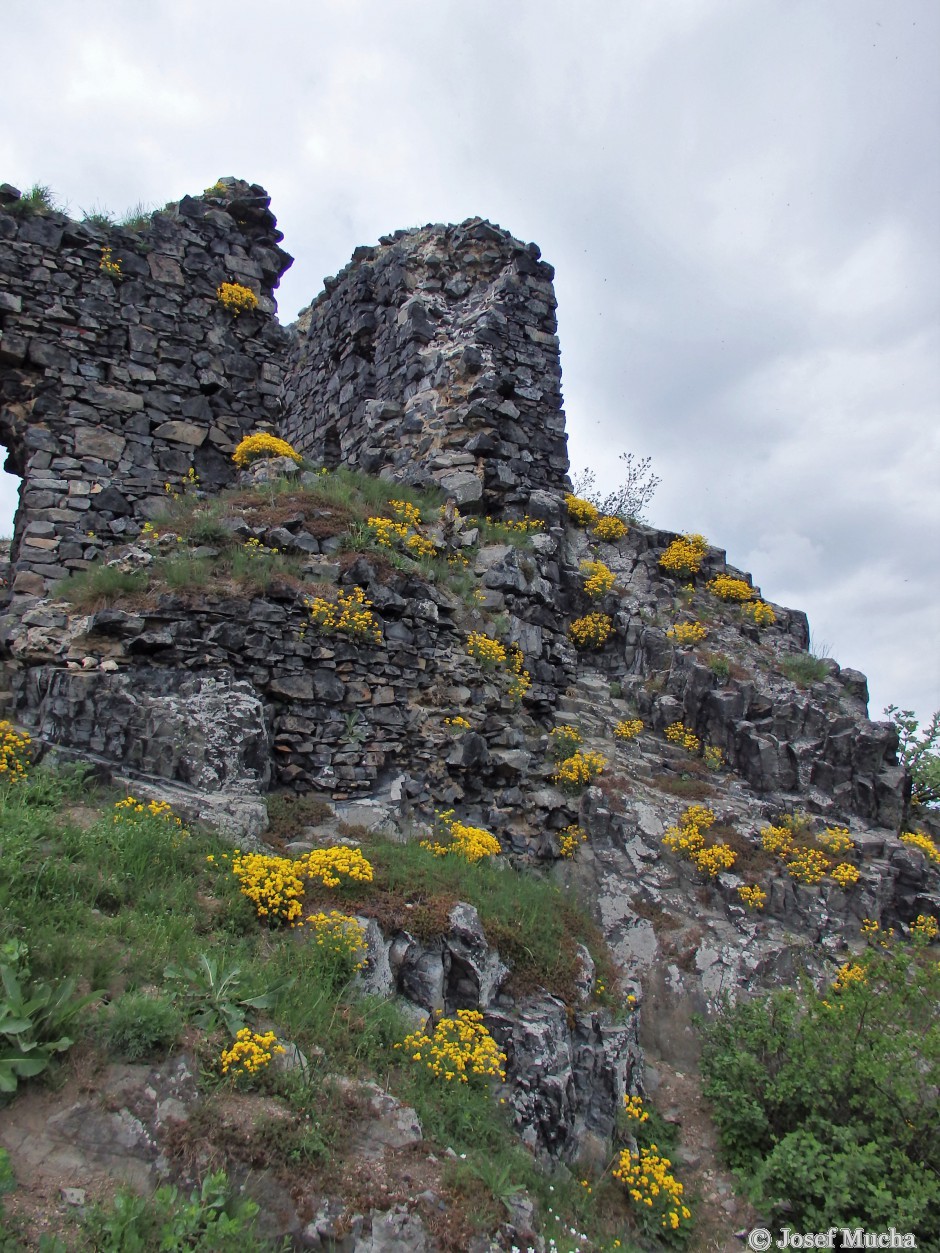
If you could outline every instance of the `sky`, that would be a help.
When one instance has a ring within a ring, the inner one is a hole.
[[[648,456],[662,481],[647,515],[657,527],[703,533],[759,584],[768,599],[808,612],[815,651],[868,674],[874,718],[891,702],[927,718],[940,704],[940,9],[935,0],[282,0],[260,5],[237,0],[4,0],[4,103],[0,121],[0,182],[48,184],[72,213],[159,206],[231,174],[265,186],[295,262],[278,291],[281,320],[290,322],[359,246],[399,228],[482,215],[539,247],[555,268],[571,467],[593,467],[602,488],[617,486],[618,453]],[[16,482],[0,480],[0,534],[11,531]]]

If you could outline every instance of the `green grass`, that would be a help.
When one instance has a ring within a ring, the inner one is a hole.
[[[113,566],[93,565],[88,570],[73,574],[56,585],[52,593],[55,599],[64,600],[83,608],[88,608],[114,605],[143,594],[149,586],[149,579],[146,572],[125,572]]]
[[[364,997],[355,990],[349,964],[318,947],[304,930],[266,928],[223,861],[227,849],[213,833],[146,812],[115,808],[116,797],[87,786],[79,772],[36,769],[23,781],[0,789],[0,942],[25,946],[33,979],[55,982],[74,975],[84,988],[103,989],[101,1000],[83,1010],[72,1035],[100,1058],[157,1062],[186,1038],[197,1054],[206,1100],[195,1109],[199,1135],[228,1166],[241,1161],[212,1101],[228,1090],[217,1071],[217,1057],[230,1038],[219,1019],[200,1029],[200,983],[178,973],[208,955],[218,970],[238,971],[232,996],[246,1006],[249,1025],[270,1022],[310,1060],[306,1073],[264,1076],[261,1085],[290,1114],[285,1125],[259,1126],[251,1147],[281,1169],[331,1170],[341,1158],[357,1113],[346,1098],[326,1091],[325,1074],[370,1077],[416,1108],[435,1153],[451,1147],[466,1164],[446,1186],[446,1195],[479,1226],[501,1221],[507,1201],[521,1182],[569,1223],[600,1232],[623,1232],[624,1206],[606,1182],[595,1189],[610,1210],[592,1210],[564,1172],[553,1182],[520,1147],[488,1086],[446,1085],[394,1048],[413,1027],[396,1002]],[[568,896],[546,878],[433,856],[416,843],[401,845],[377,839],[362,842],[375,870],[375,883],[333,893],[327,907],[374,913],[387,920],[406,907],[409,929],[439,934],[456,899],[476,905],[490,941],[513,966],[517,990],[544,986],[566,996],[572,987],[574,947],[579,939],[590,945],[603,971],[606,960],[596,932]],[[322,816],[316,803],[272,798],[273,813],[285,836],[303,819]],[[69,1064],[67,1054],[52,1061],[51,1078]],[[250,1007],[252,998],[265,998],[264,1015]],[[557,1221],[546,1217],[546,1235]]]
[[[47,185],[36,183],[24,192],[18,201],[13,201],[4,206],[4,212],[17,216],[28,217],[59,211],[59,206],[53,193]]]
[[[798,654],[782,659],[778,663],[778,668],[784,676],[801,688],[808,688],[825,679],[828,673],[828,669],[823,658],[816,657],[811,654]]]

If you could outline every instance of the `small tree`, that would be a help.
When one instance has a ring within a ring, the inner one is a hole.
[[[636,521],[644,521],[644,515],[661,480],[651,469],[651,456],[636,461],[633,453],[623,452],[618,459],[625,465],[625,478],[621,485],[605,496],[596,488],[596,474],[588,467],[573,476],[573,490],[575,495],[588,500],[604,515],[615,515]]]
[[[913,801],[917,804],[928,806],[940,804],[940,710],[934,713],[928,724],[922,730],[913,710],[900,710],[896,705],[890,705],[883,710],[897,728],[899,736],[899,752],[902,762],[910,772],[913,782]]]

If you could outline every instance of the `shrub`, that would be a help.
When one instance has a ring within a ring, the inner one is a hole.
[[[586,499],[602,514],[633,519],[638,521],[642,520],[661,479],[651,471],[651,457],[635,460],[633,453],[623,452],[617,459],[625,465],[625,476],[623,482],[612,492],[604,496],[595,489],[596,477],[593,471],[587,468],[574,477],[574,493]]]
[[[828,669],[824,659],[815,657],[808,654],[797,654],[779,661],[778,668],[790,681],[801,687],[808,687],[825,679]]]
[[[587,834],[578,824],[571,824],[559,833],[559,855],[563,858],[569,858],[573,857],[579,846],[587,840]]]
[[[751,600],[755,595],[754,589],[745,580],[736,578],[732,576],[721,574],[714,577],[706,586],[715,596],[724,601],[743,602]]]
[[[613,620],[607,615],[595,612],[575,620],[569,625],[568,634],[579,649],[601,649],[613,632]]]
[[[672,1161],[658,1152],[658,1147],[654,1144],[634,1152],[628,1149],[621,1150],[616,1164],[611,1171],[612,1176],[622,1184],[644,1226],[657,1224],[667,1231],[676,1231],[691,1221],[691,1212],[683,1200],[684,1186],[672,1175]]]
[[[722,843],[708,843],[704,832],[715,823],[715,814],[704,806],[694,805],[687,809],[676,826],[668,827],[663,838],[663,845],[689,861],[698,869],[710,877],[715,877],[724,870],[731,869],[737,859],[734,850]]]
[[[628,741],[634,738],[642,732],[644,725],[641,719],[633,719],[619,721],[614,728],[614,734],[615,738]]]
[[[921,949],[898,945],[870,948],[839,973],[839,988],[817,993],[806,981],[799,995],[789,990],[724,1008],[704,1030],[702,1073],[727,1160],[751,1185],[756,1203],[773,1209],[772,1219],[798,1230],[825,1230],[831,1225],[882,1231],[890,1225],[915,1233],[919,1247],[936,1247],[940,1237],[940,1142],[936,1135],[940,1081],[940,1036],[934,1011],[940,991],[940,967]]]
[[[259,304],[258,297],[250,288],[236,282],[224,282],[218,288],[216,294],[219,302],[224,308],[235,316],[256,310]]]
[[[749,909],[758,910],[763,910],[766,903],[767,893],[758,885],[745,885],[740,886],[737,890],[742,903]]]
[[[924,833],[914,832],[907,832],[900,836],[901,843],[918,849],[930,860],[940,864],[940,851],[932,839]]]
[[[108,1050],[125,1061],[134,1062],[153,1059],[166,1053],[175,1043],[183,1026],[181,1013],[171,999],[160,995],[151,996],[141,992],[129,992],[113,1003],[103,1023],[103,1037]]]
[[[299,464],[303,460],[288,442],[266,432],[260,432],[243,437],[236,447],[231,458],[239,469],[243,469],[253,461],[263,458],[274,457],[287,457]]]
[[[18,216],[29,217],[58,211],[58,206],[54,195],[47,185],[36,183],[24,192],[19,199],[8,203],[3,208],[4,212]]]
[[[664,730],[664,736],[668,741],[681,747],[690,753],[695,754],[700,750],[701,741],[694,733],[681,722],[677,722],[667,726]]]
[[[899,753],[901,760],[910,772],[913,780],[912,803],[926,806],[940,804],[940,710],[934,713],[929,723],[922,730],[912,710],[901,710],[890,704],[884,711],[897,728],[899,739]]]
[[[468,636],[467,645],[467,652],[473,658],[479,661],[485,669],[490,669],[505,662],[507,658],[506,648],[499,641],[479,632],[473,632]]]
[[[696,533],[690,533],[672,541],[659,560],[660,567],[669,574],[689,579],[698,573],[707,550],[707,542],[704,537]]]
[[[563,724],[553,729],[549,734],[549,745],[551,754],[556,761],[560,761],[570,757],[583,741],[582,735],[574,726]]]
[[[115,259],[113,256],[113,249],[109,246],[104,246],[101,250],[101,257],[99,263],[99,271],[110,277],[118,279],[122,277],[122,263],[120,258]]]

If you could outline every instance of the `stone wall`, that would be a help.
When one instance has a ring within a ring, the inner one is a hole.
[[[475,217],[457,226],[433,225],[384,237],[378,246],[358,248],[350,264],[337,277],[325,280],[325,291],[299,317],[285,400],[284,435],[297,449],[332,467],[342,464],[410,482],[437,482],[462,505],[482,501],[485,510],[524,514],[533,490],[564,491],[568,466],[551,266],[539,260],[538,247],[521,243],[499,228]]]
[[[226,178],[201,197],[188,197],[160,212],[140,231],[76,222],[59,213],[28,215],[15,212],[20,193],[5,185],[0,190],[0,440],[8,450],[6,469],[23,477],[12,552],[14,594],[41,595],[54,582],[100,558],[112,544],[136,536],[143,521],[165,504],[165,483],[179,484],[192,468],[207,488],[222,486],[234,475],[230,455],[236,441],[264,420],[275,423],[279,410],[286,334],[276,323],[273,291],[291,259],[278,245],[282,238],[262,188]],[[225,281],[250,287],[259,300],[257,311],[234,316],[218,302],[215,289]],[[103,257],[121,268],[118,274],[102,268]]]

